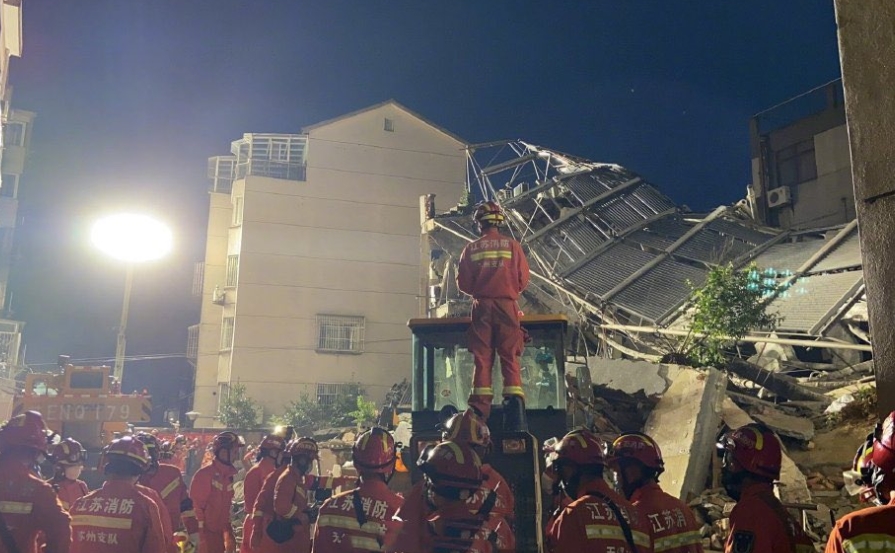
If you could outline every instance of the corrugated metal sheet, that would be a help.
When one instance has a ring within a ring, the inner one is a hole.
[[[582,204],[610,190],[613,186],[605,184],[594,178],[591,174],[586,175],[578,175],[564,181],[565,186],[569,189]]]
[[[820,262],[810,269],[811,273],[831,271],[860,266],[862,265],[861,251],[858,231],[855,229],[852,233],[823,258]]]
[[[785,318],[779,326],[779,330],[801,332],[815,334],[850,296],[863,281],[863,270],[842,273],[813,275],[801,278],[781,297],[772,302],[770,312],[777,312]]]
[[[613,246],[567,276],[566,279],[583,291],[592,293],[600,297],[613,288],[654,258],[653,255],[620,243]]]
[[[627,198],[623,197],[617,197],[611,199],[601,206],[590,211],[592,215],[597,217],[606,223],[617,232],[621,232],[633,226],[641,225],[645,217],[642,212],[639,212],[629,204]],[[642,205],[640,209],[645,209]],[[647,216],[653,214],[649,212]]]
[[[776,234],[761,232],[725,219],[717,219],[706,225],[711,229],[723,234],[727,234],[754,245],[760,245],[773,238]]]
[[[730,235],[722,235],[707,228],[703,228],[675,251],[674,255],[689,259],[712,264],[722,264],[732,260],[752,250],[755,246],[746,243]]]
[[[664,250],[676,240],[674,238],[659,234],[643,230],[632,233],[626,240],[626,242],[633,242],[659,250]]]
[[[705,279],[706,271],[667,258],[658,264],[644,275],[632,283],[612,299],[612,302],[623,308],[643,316],[654,322],[659,321],[688,298],[692,290],[689,282],[698,287]]]
[[[798,242],[790,242],[775,244],[755,258],[754,263],[762,269],[775,269],[778,274],[787,271],[795,271],[800,267],[823,246],[824,241],[819,239],[811,239]]]
[[[644,184],[636,188],[633,193],[634,196],[645,204],[654,214],[678,207],[669,198],[650,185]]]

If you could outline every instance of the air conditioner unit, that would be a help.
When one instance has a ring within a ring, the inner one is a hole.
[[[524,182],[517,185],[513,188],[513,197],[519,196],[527,192],[530,188],[529,183]]]
[[[212,303],[219,305],[224,305],[226,301],[226,292],[218,286],[216,286],[212,294]]]
[[[782,187],[774,189],[768,191],[768,207],[777,207],[790,204],[792,200],[790,187]]]
[[[508,189],[501,189],[497,191],[497,198],[498,202],[502,202],[512,198],[512,190]]]

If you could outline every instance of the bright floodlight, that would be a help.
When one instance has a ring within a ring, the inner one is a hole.
[[[172,233],[164,224],[145,215],[135,214],[118,214],[105,217],[95,223],[92,230],[91,237],[95,246],[112,257],[129,262],[140,262],[153,260],[165,256],[172,248]]]

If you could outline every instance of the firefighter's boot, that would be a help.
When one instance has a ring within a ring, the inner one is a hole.
[[[503,409],[503,428],[504,432],[528,432],[528,428],[525,411],[524,398],[517,395],[514,395],[505,397],[502,405]]]

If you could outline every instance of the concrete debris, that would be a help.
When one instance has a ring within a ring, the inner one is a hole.
[[[589,357],[588,362],[591,380],[594,384],[602,386],[631,395],[641,392],[648,397],[660,395],[667,390],[682,369],[677,365],[651,363],[643,361],[638,361]]]
[[[782,437],[787,437],[806,442],[815,437],[815,425],[810,419],[794,416],[784,413],[771,405],[760,406],[747,408],[746,410],[753,418],[769,427]]]

